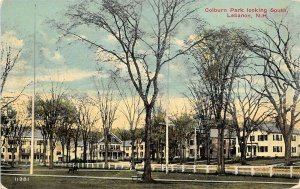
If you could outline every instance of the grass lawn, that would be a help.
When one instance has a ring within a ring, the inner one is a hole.
[[[16,181],[16,176],[8,176],[2,175],[2,184],[9,189],[50,189],[61,188],[65,189],[72,188],[70,189],[92,188],[90,189],[99,188],[107,188],[111,189],[115,188],[122,189],[124,188],[129,189],[141,188],[145,189],[152,188],[185,188],[190,189],[197,188],[201,189],[212,188],[247,189],[258,189],[262,188],[266,189],[289,188],[294,185],[266,184],[232,183],[217,183],[177,182],[166,182],[144,183],[128,180],[111,180],[84,178],[64,178],[42,177],[27,177],[30,181]],[[240,176],[223,176],[199,174],[193,174],[171,173],[167,175],[163,173],[153,172],[153,179],[159,179],[201,180],[209,180],[232,181],[251,181],[274,182],[290,182],[297,183],[299,179],[275,178],[258,177]],[[68,174],[66,169],[50,170],[41,171],[36,170],[35,174],[58,175],[94,176],[101,177],[121,177],[132,178],[130,177],[137,174],[133,171],[92,171],[80,170],[78,174]],[[21,172],[10,172],[13,173],[28,173],[28,171],[23,171]]]
[[[113,180],[87,179],[61,178],[56,178],[36,177],[30,178],[30,181],[26,182],[15,182],[13,176],[3,176],[2,181],[3,185],[10,189],[57,189],[61,188],[66,189],[70,188],[73,189],[79,189],[88,188],[92,189],[97,188],[107,188],[112,189],[116,188],[121,189],[136,189],[141,188],[146,189],[151,188],[172,189],[170,188],[203,189],[212,188],[241,189],[239,188],[248,189],[262,189],[260,188],[269,189],[277,189],[288,188],[292,185],[284,185],[262,184],[248,184],[238,183],[234,184],[230,183],[177,183],[159,182],[147,184],[133,181]]]
[[[282,157],[278,158],[270,158],[254,159],[250,160],[252,159],[247,160],[247,164],[252,165],[268,165],[275,164],[284,163],[284,158],[280,158]],[[299,162],[300,160],[300,158],[292,158],[292,161],[295,162]]]

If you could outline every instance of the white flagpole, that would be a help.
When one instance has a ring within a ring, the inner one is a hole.
[[[35,125],[35,79],[36,81],[35,74],[35,67],[36,59],[35,55],[36,47],[36,3],[34,6],[34,39],[33,46],[34,44],[33,55],[33,85],[32,108],[32,119],[31,136],[31,147],[30,164],[30,174],[33,174],[33,170],[34,156],[34,141],[35,133],[34,135]]]

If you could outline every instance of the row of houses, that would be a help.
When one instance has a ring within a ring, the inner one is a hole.
[[[279,130],[272,125],[263,125],[257,130],[252,132],[247,141],[246,153],[247,157],[284,157],[285,147],[283,137]],[[131,159],[132,149],[131,141],[122,141],[115,135],[112,132],[108,138],[109,142],[108,157],[110,161],[122,161]],[[9,143],[10,141],[5,142],[2,137],[3,145],[2,144],[1,159],[3,161],[12,161],[13,150],[15,151],[14,156],[15,161],[29,162],[30,158],[30,149],[31,143],[30,138],[30,134],[23,139],[23,144],[21,149],[11,149]],[[195,158],[193,157],[201,158],[206,155],[205,147],[206,147],[204,143],[196,144],[196,137],[192,136],[190,140],[186,142],[185,148],[181,149],[183,151],[176,151],[174,158],[179,157],[180,153],[184,158]],[[238,144],[237,139],[233,134],[225,130],[224,145],[224,156],[230,158],[240,156],[240,148]],[[98,142],[88,147],[87,154],[87,159],[91,161],[103,161],[105,156],[105,151],[104,138],[101,138]],[[46,161],[49,161],[50,155],[49,147],[48,146],[45,154],[41,135],[37,133],[36,135],[34,147],[34,160],[40,162],[42,161],[45,155]],[[210,148],[209,153],[211,158],[215,158],[217,155],[217,145],[218,137],[217,129],[211,129],[209,133],[209,143]],[[300,156],[300,130],[295,129],[292,137],[291,150],[292,156]],[[143,159],[145,154],[145,143],[141,139],[135,140],[134,151],[134,155],[135,159]],[[54,161],[64,161],[66,158],[66,152],[64,155],[61,145],[57,143],[54,153]],[[77,149],[77,157],[83,160],[83,147],[82,142],[80,142]],[[75,158],[75,150],[72,144],[71,147],[69,157],[71,160]],[[165,149],[158,153],[161,158],[165,158]],[[157,153],[153,155],[157,157]]]

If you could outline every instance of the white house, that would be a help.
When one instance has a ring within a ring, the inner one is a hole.
[[[284,141],[283,137],[280,131],[275,125],[275,124],[268,123],[261,126],[257,130],[253,131],[247,141],[246,157],[283,157],[285,152],[285,148]],[[292,156],[299,156],[300,154],[300,132],[299,130],[295,128],[292,136],[291,147]],[[236,141],[236,148],[237,156],[240,156],[240,147]]]

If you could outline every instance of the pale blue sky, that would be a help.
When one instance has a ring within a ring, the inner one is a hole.
[[[37,79],[39,83],[38,91],[45,87],[50,80],[50,78],[55,81],[65,80],[65,86],[71,89],[93,93],[95,90],[92,81],[92,77],[97,74],[96,71],[97,63],[95,53],[95,49],[89,49],[88,46],[79,42],[67,44],[73,40],[69,38],[58,43],[58,36],[60,35],[45,22],[47,18],[63,20],[65,18],[61,15],[69,4],[77,1],[71,0],[66,1],[62,0],[4,0],[2,4],[1,13],[1,34],[18,40],[22,42],[23,53],[20,59],[24,65],[21,69],[15,70],[11,76],[12,80],[7,89],[11,91],[17,91],[25,82],[29,83],[32,79],[33,46],[34,16],[34,5],[36,2],[36,28],[37,34],[36,51],[37,57],[36,61]],[[199,15],[212,27],[223,25],[248,28],[249,26],[260,27],[264,27],[263,23],[263,19],[241,19],[227,18],[225,13],[206,13],[204,8],[289,8],[290,20],[299,18],[300,1],[280,0],[199,0],[198,4],[203,6],[198,9]],[[184,59],[176,59],[170,66],[171,96],[177,96],[182,94],[186,89],[185,84],[190,73],[186,68]],[[96,39],[100,40],[107,45],[113,45],[108,37],[106,33],[96,33],[94,30],[81,30],[81,35],[92,36]],[[190,28],[186,26],[179,34],[178,38],[186,33]],[[162,74],[165,76],[166,69],[162,69]],[[271,16],[281,16],[277,15],[268,14]]]

